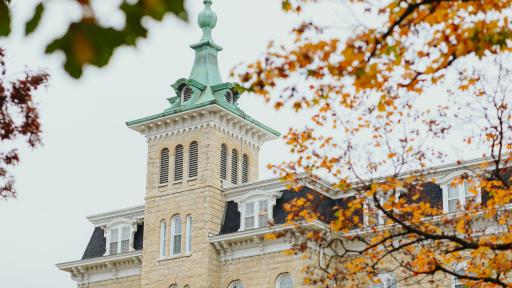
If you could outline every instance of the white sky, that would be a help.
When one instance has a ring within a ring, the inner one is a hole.
[[[17,181],[18,199],[0,202],[0,279],[2,287],[51,287],[56,288],[75,287],[68,274],[55,268],[56,263],[80,259],[94,227],[84,218],[90,214],[142,204],[145,192],[146,162],[146,144],[144,138],[125,126],[124,122],[163,111],[167,106],[166,98],[171,95],[170,85],[178,78],[188,76],[193,62],[193,51],[187,46],[199,40],[201,32],[194,22],[202,4],[200,0],[188,0],[187,4],[192,20],[189,24],[181,23],[173,17],[167,17],[163,23],[150,23],[150,38],[139,43],[138,49],[124,48],[116,52],[107,69],[87,69],[83,78],[76,82],[61,70],[62,56],[44,56],[44,43],[64,32],[66,22],[77,15],[64,1],[53,1],[38,33],[29,39],[23,39],[21,30],[17,30],[11,38],[0,40],[0,45],[6,49],[10,77],[20,76],[25,67],[44,67],[51,75],[49,87],[38,93],[44,133],[44,146],[32,151],[23,148],[21,164],[14,170]],[[261,54],[270,39],[281,41],[288,37],[293,17],[282,13],[278,0],[238,1],[215,0],[213,8],[220,17],[213,37],[224,49],[219,58],[225,82],[231,68],[239,62],[254,59]],[[256,119],[284,133],[291,124],[306,121],[293,114],[275,113],[258,98],[244,95],[240,102],[242,108]],[[289,152],[279,140],[264,146],[261,152],[261,176],[271,176],[264,166],[269,162],[283,160]],[[35,0],[13,1],[16,26],[31,15]]]

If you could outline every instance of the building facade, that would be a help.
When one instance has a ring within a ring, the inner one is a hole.
[[[201,40],[190,47],[195,50],[195,60],[189,77],[177,80],[172,86],[176,95],[168,99],[170,106],[161,113],[126,123],[128,127],[145,136],[148,146],[146,192],[143,205],[104,213],[87,217],[95,228],[81,260],[57,264],[59,269],[70,273],[78,287],[127,288],[207,288],[276,287],[281,288],[304,287],[302,269],[316,259],[283,252],[301,240],[301,235],[286,225],[285,203],[311,192],[325,198],[325,219],[329,219],[329,208],[338,205],[348,198],[345,194],[332,188],[328,183],[304,175],[298,178],[304,190],[297,192],[289,191],[286,184],[278,179],[258,180],[258,161],[260,148],[265,142],[278,138],[278,133],[245,114],[236,104],[240,96],[235,83],[223,82],[218,68],[217,53],[223,49],[213,41],[212,32],[217,20],[216,14],[211,10],[212,0],[204,0],[205,7],[198,17],[198,23],[203,32]],[[463,171],[455,166],[448,166],[440,170],[440,184],[427,188],[433,203],[450,209],[443,183],[448,182]],[[326,229],[326,222],[317,221],[304,224],[306,229]],[[268,232],[283,232],[286,236],[271,240],[264,237]],[[397,287],[397,283],[383,282],[381,287]],[[445,287],[456,286],[449,279]]]

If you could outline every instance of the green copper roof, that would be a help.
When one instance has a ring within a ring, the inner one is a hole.
[[[240,95],[237,83],[223,82],[219,71],[217,56],[218,52],[223,48],[214,42],[212,36],[212,31],[215,27],[217,22],[217,15],[211,8],[212,0],[203,0],[205,7],[199,14],[197,22],[203,33],[199,42],[189,46],[195,50],[195,60],[189,78],[181,78],[171,85],[174,91],[174,96],[167,99],[171,106],[158,114],[133,121],[127,122],[128,126],[135,125],[154,120],[159,118],[202,107],[209,105],[217,105],[250,122],[276,136],[280,136],[278,132],[262,124],[248,116],[236,105]]]

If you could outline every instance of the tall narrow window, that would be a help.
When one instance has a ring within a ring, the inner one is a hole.
[[[187,254],[191,253],[192,245],[192,216],[190,215],[188,215],[186,219],[186,252]]]
[[[186,86],[182,89],[181,93],[182,103],[185,103],[189,101],[189,100],[192,96],[193,92],[192,88],[190,86]]]
[[[266,200],[262,200],[258,201],[258,227],[263,227],[268,225],[268,219],[268,200],[264,199]]]
[[[165,257],[166,255],[166,222],[164,221],[161,222],[160,239],[160,257]]]
[[[231,182],[234,184],[238,184],[238,151],[235,149],[232,150],[231,161]]]
[[[247,183],[249,179],[249,158],[247,154],[243,154],[242,161],[242,183]]]
[[[190,145],[189,150],[189,178],[197,177],[198,175],[198,143],[197,141],[193,141]]]
[[[227,90],[229,91],[226,91],[224,97],[225,95],[225,101],[229,103],[232,103],[233,97],[233,92],[231,90]]]
[[[129,251],[130,233],[130,227],[128,226],[126,226],[122,228],[122,229],[120,245],[120,252],[123,253],[127,252]]]
[[[254,214],[255,210],[254,208],[255,204],[254,202],[250,202],[245,204],[245,229],[250,229],[254,228],[255,224],[255,216]]]
[[[470,202],[475,201],[475,196],[470,192],[468,188],[468,184],[466,182],[455,185],[451,183],[447,185],[447,212],[452,213],[450,212],[455,212],[464,207]]]
[[[178,145],[175,149],[175,159],[174,175],[174,181],[179,181],[183,179],[183,147],[182,145]]]
[[[226,144],[222,144],[221,146],[220,163],[220,176],[221,180],[227,180],[227,149],[228,149]]]
[[[160,164],[160,184],[163,184],[168,182],[169,174],[169,149],[167,148],[165,148],[161,150]]]
[[[171,255],[173,256],[181,254],[181,234],[182,236],[181,227],[181,219],[179,215],[177,215],[172,218],[171,223]]]
[[[110,230],[110,255],[113,255],[118,254],[118,246],[119,230],[118,228],[114,228]]]

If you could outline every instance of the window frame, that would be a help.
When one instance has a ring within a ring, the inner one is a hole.
[[[396,277],[394,274],[394,273],[387,272],[385,273],[381,273],[376,277],[381,281],[380,283],[376,283],[372,282],[370,285],[370,288],[398,288],[398,282]],[[393,280],[393,284],[392,282],[391,285],[388,286],[389,283],[388,282],[390,279]],[[379,286],[382,284],[384,286]]]
[[[178,213],[178,215],[174,215],[171,219],[171,224],[170,245],[170,256],[173,257],[181,255],[182,249],[182,226],[181,217]],[[180,250],[179,251],[175,251],[175,249],[175,248],[179,248],[176,250]],[[174,247],[176,242],[178,246]],[[178,226],[179,224],[179,227],[175,227]]]
[[[170,152],[168,148],[166,147],[165,147],[160,150],[160,163],[159,180],[159,184],[164,185],[162,184],[167,184],[169,181],[169,165],[170,167],[169,156]]]
[[[166,241],[167,237],[167,225],[165,220],[163,220],[161,221],[160,232],[160,258],[162,258],[166,257],[167,253],[166,249],[167,245]]]
[[[232,281],[228,286],[228,288],[245,288],[245,287],[242,282],[241,280],[234,280],[236,281]]]
[[[239,157],[239,153],[237,149],[235,148],[233,148],[231,152],[231,183],[235,185],[238,185],[239,181],[238,182],[239,174],[239,161],[240,161]]]
[[[105,230],[106,242],[106,248],[105,255],[116,255],[125,253],[133,251],[133,239],[134,229],[132,224],[128,223],[117,223],[107,227]],[[112,233],[116,230],[116,241],[113,241]],[[112,249],[112,244],[116,242],[116,248],[115,253]],[[126,251],[123,250],[123,244],[126,244],[126,240],[128,242]],[[128,237],[125,239],[125,235],[125,231]]]
[[[244,230],[264,228],[269,226],[268,223],[273,220],[273,208],[276,203],[277,194],[267,195],[257,194],[246,197],[247,198],[235,200],[238,205],[238,210],[240,213],[240,226],[239,231],[244,231]],[[264,215],[266,213],[260,213],[260,205],[262,201],[266,201],[266,209],[267,220],[261,226],[260,215]],[[253,217],[253,227],[247,227],[246,222],[246,218],[250,218],[248,217]],[[247,210],[247,205],[252,203],[253,207],[253,211],[252,216],[248,215]]]
[[[186,226],[185,241],[186,239],[185,248],[185,252],[187,255],[193,253],[191,252],[192,246],[192,242],[193,224],[193,220],[191,215],[187,215],[186,220]]]
[[[184,177],[184,147],[181,143],[175,147],[174,152],[174,171],[173,178],[174,182],[176,182],[183,181]],[[180,152],[180,155],[181,159],[178,158],[178,152]]]
[[[275,287],[278,288],[290,288],[294,287],[293,279],[290,274],[291,273],[282,273],[277,277]],[[283,285],[283,281],[286,279],[289,279],[291,282],[291,287],[289,286],[280,286]]]
[[[471,186],[467,181],[463,181],[460,183],[453,184],[453,182],[456,178],[461,176],[466,173],[472,176],[470,171],[461,171],[451,175],[445,177],[446,181],[443,181],[440,186],[442,190],[442,195],[443,209],[444,213],[455,213],[465,211],[466,203],[468,198],[473,198],[476,203],[482,202],[481,191],[479,187],[477,187],[477,193],[478,194],[474,195],[470,192]],[[461,209],[450,210],[450,200],[458,200]],[[457,197],[450,198],[449,193],[450,189],[457,189]]]

